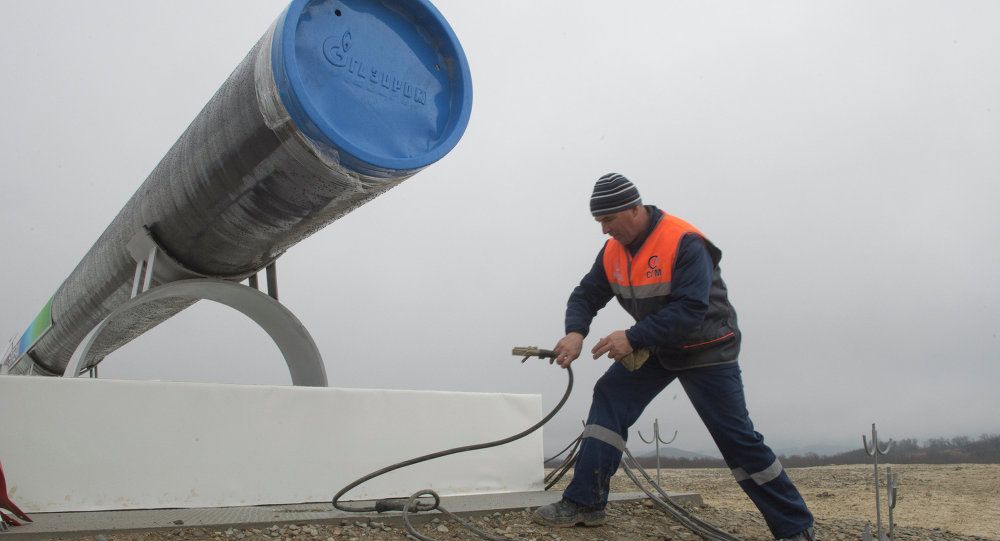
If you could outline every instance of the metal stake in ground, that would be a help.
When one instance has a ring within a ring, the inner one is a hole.
[[[660,480],[660,453],[659,444],[662,443],[666,445],[671,443],[677,438],[677,433],[676,429],[673,436],[670,441],[661,441],[658,425],[658,419],[654,419],[653,436],[649,442],[642,436],[641,431],[637,431],[641,440],[648,444],[656,442],[657,485],[661,487]]]
[[[892,473],[891,467],[887,467],[887,500],[889,511],[889,531],[888,536],[890,540],[894,540],[894,528],[893,511],[896,505],[899,479],[897,474]]]
[[[864,435],[862,436],[863,440],[864,448],[867,454],[874,457],[874,475],[875,489],[876,511],[876,524],[877,540],[883,541],[884,539],[881,527],[879,488],[879,479],[878,456],[887,454],[891,448],[892,444],[892,439],[887,443],[884,449],[879,448],[875,423],[872,423],[872,440],[870,448]]]

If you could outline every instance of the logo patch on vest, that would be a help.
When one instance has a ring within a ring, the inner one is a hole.
[[[652,255],[647,261],[647,266],[651,269],[647,271],[646,276],[647,278],[651,278],[658,277],[662,276],[662,269],[659,268],[659,255]]]

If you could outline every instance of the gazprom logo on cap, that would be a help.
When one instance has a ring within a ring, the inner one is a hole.
[[[349,29],[340,36],[330,36],[324,41],[323,50],[326,59],[334,66],[338,68],[346,68],[347,73],[357,76],[355,83],[361,86],[362,82],[367,82],[366,88],[387,97],[399,98],[404,102],[410,102],[421,105],[425,105],[427,101],[427,93],[425,89],[401,79],[394,73],[383,69],[368,60],[349,54],[353,46],[353,37]]]

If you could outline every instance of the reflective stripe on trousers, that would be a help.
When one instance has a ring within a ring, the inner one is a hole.
[[[762,485],[776,479],[783,472],[783,468],[777,457],[772,464],[763,470],[752,474],[748,473],[741,467],[736,467],[731,470],[737,482],[748,480],[752,480],[758,485]]]
[[[582,434],[581,438],[593,438],[608,444],[614,447],[623,453],[626,448],[626,442],[621,436],[609,429],[599,425],[587,425]]]

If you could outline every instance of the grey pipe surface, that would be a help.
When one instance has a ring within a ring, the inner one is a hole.
[[[77,345],[112,310],[129,299],[137,264],[125,246],[146,227],[158,245],[172,258],[196,275],[240,281],[266,267],[295,244],[403,181],[448,152],[464,132],[471,106],[471,82],[462,49],[439,13],[427,2],[416,0],[388,2],[295,0],[246,56],[125,205],[51,298],[51,327],[23,349],[11,372],[61,375]],[[157,306],[104,339],[94,352],[99,359],[190,305],[187,301]],[[326,78],[322,88],[303,88],[317,73]],[[373,135],[369,124],[386,126]]]

